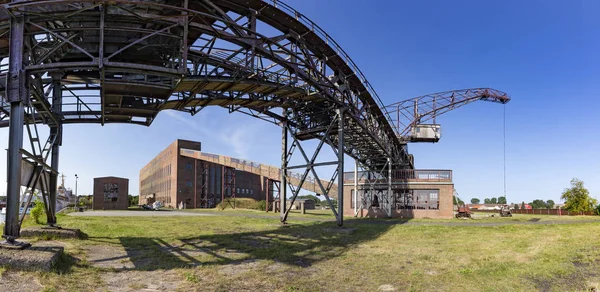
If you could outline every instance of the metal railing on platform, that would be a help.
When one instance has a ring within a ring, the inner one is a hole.
[[[452,182],[452,170],[413,170],[409,169],[407,170],[396,170],[392,172],[392,179],[395,181],[412,181],[435,182]],[[386,180],[387,172],[381,174],[372,172],[361,171],[357,173],[358,181]],[[344,172],[344,182],[354,182],[354,172]]]

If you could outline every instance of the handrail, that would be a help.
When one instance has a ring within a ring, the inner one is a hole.
[[[336,52],[354,72],[359,78],[370,94],[376,102],[390,125],[391,130],[395,132],[397,131],[392,126],[392,119],[380,98],[362,72],[354,62],[335,40],[328,35],[321,27],[290,6],[278,0],[263,0],[276,8],[280,8],[284,13],[287,9],[288,14],[308,27],[314,32],[324,39],[327,44],[331,46]]]
[[[427,181],[450,182],[452,181],[452,170],[420,169],[416,170],[412,169],[403,169],[401,170],[396,170],[392,171],[392,181]],[[387,172],[382,174],[365,171],[360,171],[358,174],[358,181],[366,180],[364,181],[371,180],[380,181],[387,180]],[[354,182],[354,172],[344,172],[344,181]]]

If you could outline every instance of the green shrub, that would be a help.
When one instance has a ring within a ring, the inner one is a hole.
[[[266,204],[265,200],[257,201],[255,199],[249,198],[236,198],[235,201],[235,205],[236,209],[246,209],[261,210],[265,210],[266,206]],[[225,208],[230,208],[234,203],[232,198],[231,202],[231,206],[229,203],[225,203],[221,202],[215,206],[219,209],[221,209],[224,203]]]
[[[264,200],[260,200],[262,201],[257,202],[257,209],[260,210],[265,210],[266,208],[266,201]]]
[[[42,202],[38,199],[36,199],[34,203],[36,205],[31,209],[30,214],[31,216],[34,220],[36,224],[41,224],[40,220],[41,219],[39,218],[45,214],[45,210]]]

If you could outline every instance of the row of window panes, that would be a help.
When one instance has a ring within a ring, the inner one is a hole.
[[[165,157],[170,156],[172,152],[172,150],[169,150],[168,152],[162,153],[150,162],[149,161],[149,165],[148,169],[144,169],[142,173],[149,172],[155,169],[157,164],[162,161]]]
[[[148,184],[148,181],[152,181],[156,180],[160,178],[166,177],[171,175],[171,164],[168,165],[156,171],[151,175],[150,176],[143,179],[142,180],[142,186]]]
[[[393,201],[393,206],[397,209],[404,209],[439,210],[439,190],[400,190],[394,192]],[[374,207],[380,207],[381,199],[376,194],[372,196],[363,196],[363,208]],[[360,200],[362,198],[355,198],[354,194],[354,190],[351,190],[351,208],[354,208],[356,203],[356,199]]]
[[[237,194],[248,194],[253,195],[253,189],[239,188],[237,188],[236,191]]]

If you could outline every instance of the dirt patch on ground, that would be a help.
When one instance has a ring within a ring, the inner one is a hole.
[[[247,260],[238,263],[225,265],[219,270],[219,274],[226,276],[232,276],[244,273],[256,268],[260,267],[260,263],[256,260]]]
[[[13,272],[5,271],[0,275],[1,291],[38,291],[42,290],[43,286],[39,282],[32,274],[27,274],[20,272]]]
[[[87,247],[87,261],[94,267],[104,268],[123,269],[130,269],[135,268],[134,263],[130,260],[131,252],[126,251],[123,247],[119,246],[94,245]]]
[[[155,271],[127,271],[103,273],[100,277],[107,285],[98,291],[116,291],[120,292],[139,291],[175,291],[177,288],[184,280],[178,273],[172,270],[159,270]]]
[[[573,264],[576,269],[575,272],[568,274],[556,276],[549,278],[531,278],[531,280],[539,291],[559,291],[568,288],[569,290],[586,291],[597,291],[600,281],[600,275],[597,271],[597,263],[584,263],[575,261]]]

